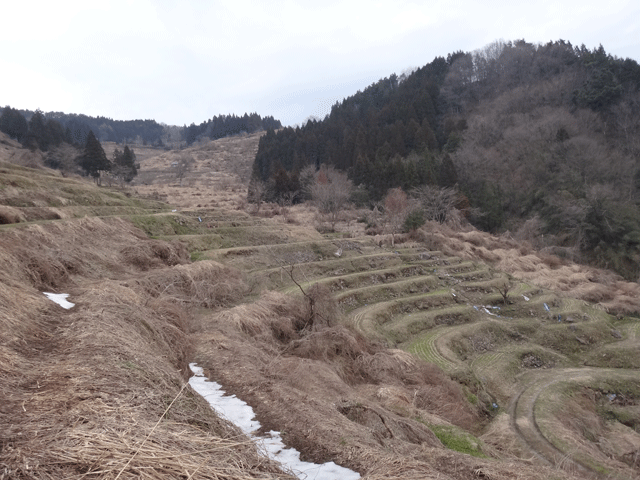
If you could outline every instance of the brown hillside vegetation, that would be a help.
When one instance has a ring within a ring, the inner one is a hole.
[[[139,175],[133,182],[135,190],[145,196],[162,199],[171,204],[186,208],[197,208],[204,207],[211,208],[224,207],[233,209],[244,202],[244,196],[251,172],[253,159],[257,150],[259,140],[264,132],[254,134],[224,138],[180,150],[173,150],[142,159]],[[189,163],[189,167],[180,180],[175,164],[186,159]]]
[[[580,267],[536,251],[514,239],[428,223],[415,241],[397,234],[392,250],[340,220],[339,234],[321,234],[313,228],[315,206],[263,207],[260,217],[244,210],[242,174],[233,171],[234,161],[246,166],[257,136],[222,140],[188,149],[195,162],[182,187],[170,170],[172,153],[142,160],[142,171],[157,171],[128,191],[99,188],[80,179],[65,179],[51,172],[0,164],[0,183],[4,215],[19,220],[0,226],[0,373],[2,380],[0,410],[0,478],[225,478],[294,478],[268,459],[238,429],[216,415],[186,383],[190,361],[203,367],[207,376],[252,406],[264,431],[275,429],[309,461],[332,461],[357,471],[366,479],[457,479],[638,478],[637,454],[640,450],[635,353],[638,347],[636,321],[624,314],[637,311],[635,287],[606,272]],[[41,292],[69,293],[74,307],[66,311],[46,298]],[[151,197],[172,199],[169,205],[137,198],[132,189]],[[565,403],[584,415],[562,415]],[[43,215],[54,208],[58,217]]]
[[[33,152],[25,148],[17,141],[12,139],[4,133],[0,131],[0,161],[6,162],[10,162],[17,165],[32,167],[41,167],[43,164],[43,157],[40,151]]]
[[[15,231],[1,231],[0,334],[0,370],[3,381],[0,414],[0,475],[4,478],[117,478],[169,478],[186,478],[198,471],[198,478],[290,478],[256,453],[256,449],[232,426],[214,415],[204,400],[185,387],[190,348],[187,333],[189,315],[183,305],[223,303],[227,297],[197,287],[220,277],[222,267],[211,262],[194,265],[192,270],[185,265],[169,266],[186,262],[184,247],[145,239],[142,233],[121,220],[86,219],[47,225],[34,225]],[[42,296],[41,290],[69,292],[76,306],[68,312]],[[153,275],[140,274],[153,266]],[[136,256],[130,249],[137,246]]]
[[[465,232],[455,231],[445,226],[432,222],[423,231],[425,243],[432,249],[441,250],[446,254],[484,261],[497,270],[507,273],[518,279],[559,292],[564,295],[595,303],[614,314],[637,314],[640,310],[640,284],[627,281],[613,272],[571,262],[551,254],[535,250],[525,241],[515,239],[509,235],[497,236],[475,230]]]

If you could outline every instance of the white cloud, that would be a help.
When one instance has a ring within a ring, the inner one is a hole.
[[[2,8],[5,21],[0,32],[0,41],[4,43],[2,71],[12,73],[3,79],[0,102],[21,108],[40,108],[123,118],[151,118],[173,124],[199,122],[218,114],[256,111],[262,115],[273,115],[287,123],[299,123],[312,114],[321,117],[330,104],[381,78],[458,50],[473,51],[497,39],[542,42],[563,39],[592,48],[601,43],[612,54],[640,59],[640,4],[630,0],[608,2],[607,6],[593,0],[569,1],[543,0],[535,4],[498,0],[489,4],[467,0],[450,1],[368,0],[309,2],[297,0],[275,0],[268,2],[233,0],[170,2],[166,0],[103,0],[98,3],[75,0],[37,1],[10,2]]]

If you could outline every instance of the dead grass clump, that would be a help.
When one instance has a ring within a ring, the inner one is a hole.
[[[25,211],[26,221],[46,220],[56,220],[62,218],[61,212],[55,208],[41,207],[33,207],[35,208],[30,208]]]
[[[538,254],[541,261],[546,265],[552,269],[556,269],[562,267],[560,266],[566,265],[566,261],[554,255],[542,253]]]
[[[500,251],[501,260],[498,266],[503,271],[514,274],[521,273],[531,273],[539,271],[541,263],[539,258],[535,255],[530,255],[522,256],[518,253],[513,251]]]
[[[241,297],[246,291],[246,286],[242,280],[240,272],[235,269],[224,266],[214,261],[206,260],[187,265],[177,265],[173,267],[152,271],[146,276],[137,280],[137,284],[149,295],[155,298],[165,298],[187,305],[196,305],[211,308],[229,305]]]
[[[488,242],[486,241],[488,240],[487,235],[481,232],[477,231],[473,231],[469,232],[460,232],[457,236],[463,240],[477,247],[486,247]]]
[[[429,250],[434,251],[440,251],[445,243],[445,237],[441,235],[429,232],[423,229],[422,228],[419,232],[421,236],[421,239]]]
[[[478,258],[482,260],[487,262],[492,263],[498,262],[501,258],[499,255],[491,251],[484,247],[471,247],[471,252]]]
[[[55,311],[56,306],[42,294],[28,285],[21,285],[17,283],[10,284],[0,281],[0,338],[2,338],[1,348],[4,355],[13,358],[16,350],[25,351],[32,339],[47,338],[47,334],[43,327],[42,317],[49,311]],[[5,363],[2,352],[0,354],[0,373],[13,362]]]
[[[393,385],[409,379],[409,383],[415,384],[420,382],[420,376],[417,370],[417,360],[411,355],[406,352],[399,350],[386,350],[364,354],[357,358],[355,362],[355,367],[360,376],[375,384],[389,384]]]
[[[265,363],[262,372],[269,378],[278,378],[290,387],[305,393],[307,398],[322,398],[329,394],[338,398],[343,398],[350,395],[352,391],[345,382],[336,365],[316,360],[291,356],[275,356]],[[285,403],[286,416],[290,417],[292,412],[291,405]],[[277,415],[282,415],[283,411],[279,411]]]
[[[615,292],[611,300],[604,300],[600,303],[611,313],[616,314],[635,314],[640,313],[640,284],[633,282],[618,281],[614,283],[615,288]]]
[[[10,207],[11,206],[0,205],[0,224],[13,224],[22,222],[26,221],[24,215],[18,209]]]
[[[338,411],[351,421],[364,426],[373,433],[373,437],[381,443],[386,439],[392,438],[404,442],[426,446],[439,447],[442,445],[433,432],[423,424],[410,420],[405,419],[378,407],[373,405],[367,405],[360,402],[346,401],[342,401],[337,406]]]
[[[265,292],[260,299],[252,304],[245,304],[221,312],[218,316],[222,323],[232,325],[235,329],[253,337],[266,337],[277,340],[281,343],[287,343],[292,340],[299,338],[298,331],[302,329],[305,324],[305,308],[298,299],[276,292]]]
[[[302,338],[291,342],[286,349],[286,353],[300,357],[332,363],[340,368],[339,374],[347,384],[358,384],[363,380],[358,362],[363,355],[371,355],[375,350],[367,340],[342,326],[337,326],[309,333]]]
[[[257,453],[253,444],[246,438],[222,438],[209,434],[194,426],[168,421],[152,432],[150,424],[139,425],[134,429],[123,431],[117,430],[106,421],[102,429],[95,425],[75,430],[60,443],[52,446],[48,450],[32,457],[40,474],[49,469],[50,478],[118,478],[125,479],[136,478],[143,479],[192,478],[211,479],[230,478],[245,480],[257,478],[292,479],[297,478],[279,470],[276,465]],[[18,478],[30,478],[28,465],[14,472]],[[56,459],[55,466],[51,465],[51,459]],[[143,444],[146,434],[150,438]]]
[[[452,381],[446,378],[442,378],[437,383],[433,383],[422,387],[414,393],[414,403],[415,407],[445,419],[453,424],[470,431],[477,430],[479,422],[479,418],[478,414],[466,399],[459,386]]]
[[[465,244],[461,241],[453,238],[449,238],[444,241],[440,249],[445,255],[454,256],[458,255],[465,250]]]
[[[608,302],[612,300],[616,297],[616,291],[615,286],[598,284],[582,284],[574,287],[573,292],[580,298],[589,302],[595,303]]]
[[[189,258],[189,253],[185,245],[179,242],[170,242],[172,243],[152,240],[150,242],[151,249],[155,256],[163,261],[165,264],[170,266],[185,263]]]
[[[175,242],[169,243],[156,240],[150,240],[143,242],[139,242],[135,244],[126,246],[121,250],[121,254],[125,262],[135,266],[143,271],[165,265],[171,266],[188,262],[189,254],[185,246],[179,242]]]
[[[435,365],[421,361],[408,353],[400,350],[384,350],[371,354],[363,354],[356,361],[356,367],[360,376],[376,384],[403,386],[412,389],[412,403],[414,407],[439,416],[454,424],[466,429],[475,429],[479,422],[479,415],[466,399],[458,383],[452,380]]]
[[[28,276],[32,285],[39,290],[57,289],[68,281],[69,277],[67,269],[63,263],[43,250],[32,250],[29,248],[17,247],[15,251],[16,256],[22,262],[22,269]]]

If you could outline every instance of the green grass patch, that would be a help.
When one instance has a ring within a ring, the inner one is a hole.
[[[458,452],[481,458],[487,458],[487,455],[483,453],[481,448],[482,442],[477,438],[465,431],[455,426],[441,425],[429,425],[429,427],[445,447]]]
[[[205,253],[201,251],[197,251],[195,252],[191,252],[190,254],[190,258],[192,262],[194,262],[202,260],[205,258],[204,254]]]

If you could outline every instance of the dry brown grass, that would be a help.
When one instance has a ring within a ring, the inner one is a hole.
[[[442,425],[454,424],[472,430],[481,424],[480,416],[465,398],[460,386],[436,367],[425,363],[402,351],[389,349],[371,342],[342,326],[328,326],[314,330],[299,330],[307,308],[302,297],[295,298],[267,291],[256,303],[243,305],[202,317],[200,331],[202,336],[195,357],[227,391],[235,394],[252,405],[265,430],[276,427],[286,431],[285,440],[316,461],[333,460],[363,473],[365,478],[549,478],[554,475],[559,478],[572,478],[569,473],[533,466],[517,457],[517,448],[513,445],[501,452],[494,443],[482,450],[501,461],[478,459],[443,449],[423,423],[414,420]]]
[[[133,181],[135,190],[141,195],[163,199],[172,205],[182,209],[209,208],[224,208],[229,210],[244,209],[247,190],[253,161],[257,150],[259,139],[264,132],[249,135],[225,138],[192,146],[185,149],[144,155],[140,162],[141,166],[138,177]],[[181,183],[177,180],[172,164],[180,155],[189,155],[194,160],[193,167],[185,176]]]
[[[43,154],[39,151],[32,151],[26,148],[23,148],[21,144],[15,140],[10,139],[5,133],[0,132],[0,162],[7,162],[22,166],[33,168],[39,168],[43,166]]]
[[[299,447],[308,460],[333,460],[362,472],[368,478],[569,478],[568,474],[517,462],[477,459],[442,448],[424,423],[464,425],[482,423],[457,386],[437,368],[416,360],[406,353],[369,342],[341,325],[335,309],[322,290],[316,293],[319,320],[310,323],[309,303],[302,298],[267,292],[255,303],[220,309],[236,302],[245,289],[238,272],[210,261],[189,264],[184,246],[146,239],[142,233],[120,219],[81,219],[0,231],[0,392],[0,476],[11,478],[117,478],[178,478],[289,478],[261,456],[236,429],[213,414],[204,400],[185,388],[188,360],[197,360],[212,377],[253,406],[265,428],[283,429],[286,443]],[[215,171],[232,167],[234,156],[204,145],[192,149],[197,168],[181,187],[160,171],[146,177],[156,184],[136,187],[153,189],[183,208],[243,208],[242,172]],[[496,264],[504,259],[500,251],[523,250],[511,240],[488,239],[473,232],[457,232],[445,225],[430,234],[442,248],[461,256],[483,256]],[[313,223],[314,210],[296,206],[271,210],[274,224],[303,238],[319,238],[304,229]],[[44,288],[71,293],[76,308],[65,311],[39,293]],[[347,217],[337,228],[351,235],[363,226]],[[617,292],[632,301],[634,289],[610,284]],[[495,448],[486,451],[490,456],[511,458]],[[531,273],[541,274],[532,258]],[[579,285],[579,272],[575,271],[573,285]],[[155,160],[170,163],[170,155]]]
[[[0,205],[0,224],[12,224],[26,221],[24,214],[17,209],[9,206],[4,205]]]
[[[104,219],[92,218],[84,218],[63,223],[35,224],[20,229],[8,230],[2,233],[3,247],[0,257],[10,258],[13,264],[11,274],[20,277],[23,282],[26,278],[32,286],[39,289],[55,289],[73,282],[75,276],[98,279],[105,275],[111,276],[128,271],[135,271],[153,266],[171,265],[188,261],[187,250],[180,244],[172,244],[146,239],[145,235],[129,223],[115,218]]]
[[[229,300],[228,287],[234,282],[241,284],[239,275],[210,261],[192,265],[167,265],[185,261],[183,247],[146,240],[141,232],[121,220],[86,219],[53,224],[31,226],[0,232],[0,363],[2,401],[0,405],[0,477],[49,479],[182,478],[291,478],[257,452],[256,447],[227,422],[219,419],[200,396],[185,387],[192,345],[187,336],[191,316],[183,306],[220,304]],[[50,301],[39,290],[44,288],[66,291],[77,306],[67,311]],[[218,292],[215,284],[227,282]]]
[[[497,269],[529,283],[560,292],[564,295],[600,304],[611,313],[640,313],[640,284],[625,281],[613,273],[584,265],[576,264],[545,252],[534,251],[528,243],[519,243],[508,236],[498,237],[479,231],[460,232],[454,230],[448,226],[435,223],[430,223],[421,230],[422,239],[429,249],[441,251],[447,255],[459,256],[464,258],[482,260]]]
[[[253,337],[270,338],[274,339],[281,343],[286,343],[299,337],[298,333],[305,325],[306,308],[294,298],[277,292],[265,292],[258,301],[251,304],[244,304],[221,312],[217,318],[225,324],[232,325],[235,329]]]
[[[213,261],[203,261],[192,264],[186,265],[178,265],[170,269],[165,269],[154,271],[136,280],[136,284],[151,298],[169,299],[184,305],[200,306],[210,308],[229,305],[243,296],[248,291],[238,271]]]

